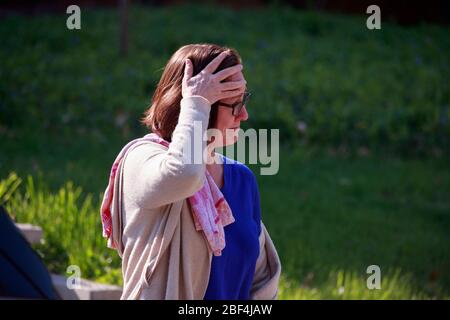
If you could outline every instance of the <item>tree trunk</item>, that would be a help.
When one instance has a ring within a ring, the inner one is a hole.
[[[126,57],[128,52],[128,11],[127,0],[119,0],[120,18],[120,25],[119,44],[119,48],[120,56],[122,57]]]

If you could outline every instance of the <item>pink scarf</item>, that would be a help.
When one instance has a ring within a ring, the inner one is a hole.
[[[225,246],[225,240],[224,227],[235,221],[231,209],[220,190],[207,170],[205,170],[206,177],[202,188],[188,199],[191,206],[195,226],[197,231],[203,231],[205,237],[211,250],[215,256],[220,256]],[[154,133],[152,133],[140,138],[129,142],[121,151],[113,163],[109,179],[109,182],[104,195],[101,208],[101,217],[103,228],[103,237],[112,240],[112,228],[111,207],[114,191],[114,182],[119,165],[129,151],[133,150],[135,146],[142,144],[138,142],[153,142],[158,143],[168,148],[170,144]],[[112,248],[117,248],[117,244],[112,241],[108,244]]]

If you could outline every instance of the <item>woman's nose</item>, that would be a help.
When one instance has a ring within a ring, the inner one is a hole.
[[[249,115],[248,114],[247,109],[246,111],[246,107],[244,104],[244,106],[241,110],[241,111],[237,117],[236,115],[237,120],[241,121],[245,121],[247,120]]]

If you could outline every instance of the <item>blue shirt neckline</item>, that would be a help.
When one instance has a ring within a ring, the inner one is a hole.
[[[221,256],[212,256],[210,278],[204,300],[232,299],[249,299],[256,263],[259,253],[260,216],[259,195],[256,182],[250,170],[243,164],[239,162],[220,154],[223,165],[223,187],[219,188],[233,212],[235,222],[225,227],[226,246],[222,252]]]

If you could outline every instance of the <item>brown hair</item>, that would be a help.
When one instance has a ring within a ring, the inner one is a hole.
[[[152,131],[159,134],[162,138],[170,142],[172,134],[178,121],[180,110],[180,104],[182,97],[181,89],[184,72],[185,61],[188,57],[192,62],[193,66],[193,77],[204,69],[214,58],[224,51],[229,50],[230,54],[224,59],[215,72],[216,72],[241,63],[241,59],[237,51],[231,48],[223,47],[213,44],[192,44],[181,47],[174,53],[166,65],[160,80],[153,95],[151,104],[144,114],[142,122],[145,125]],[[214,127],[217,119],[217,107],[218,103],[216,102],[211,109],[208,128]]]

